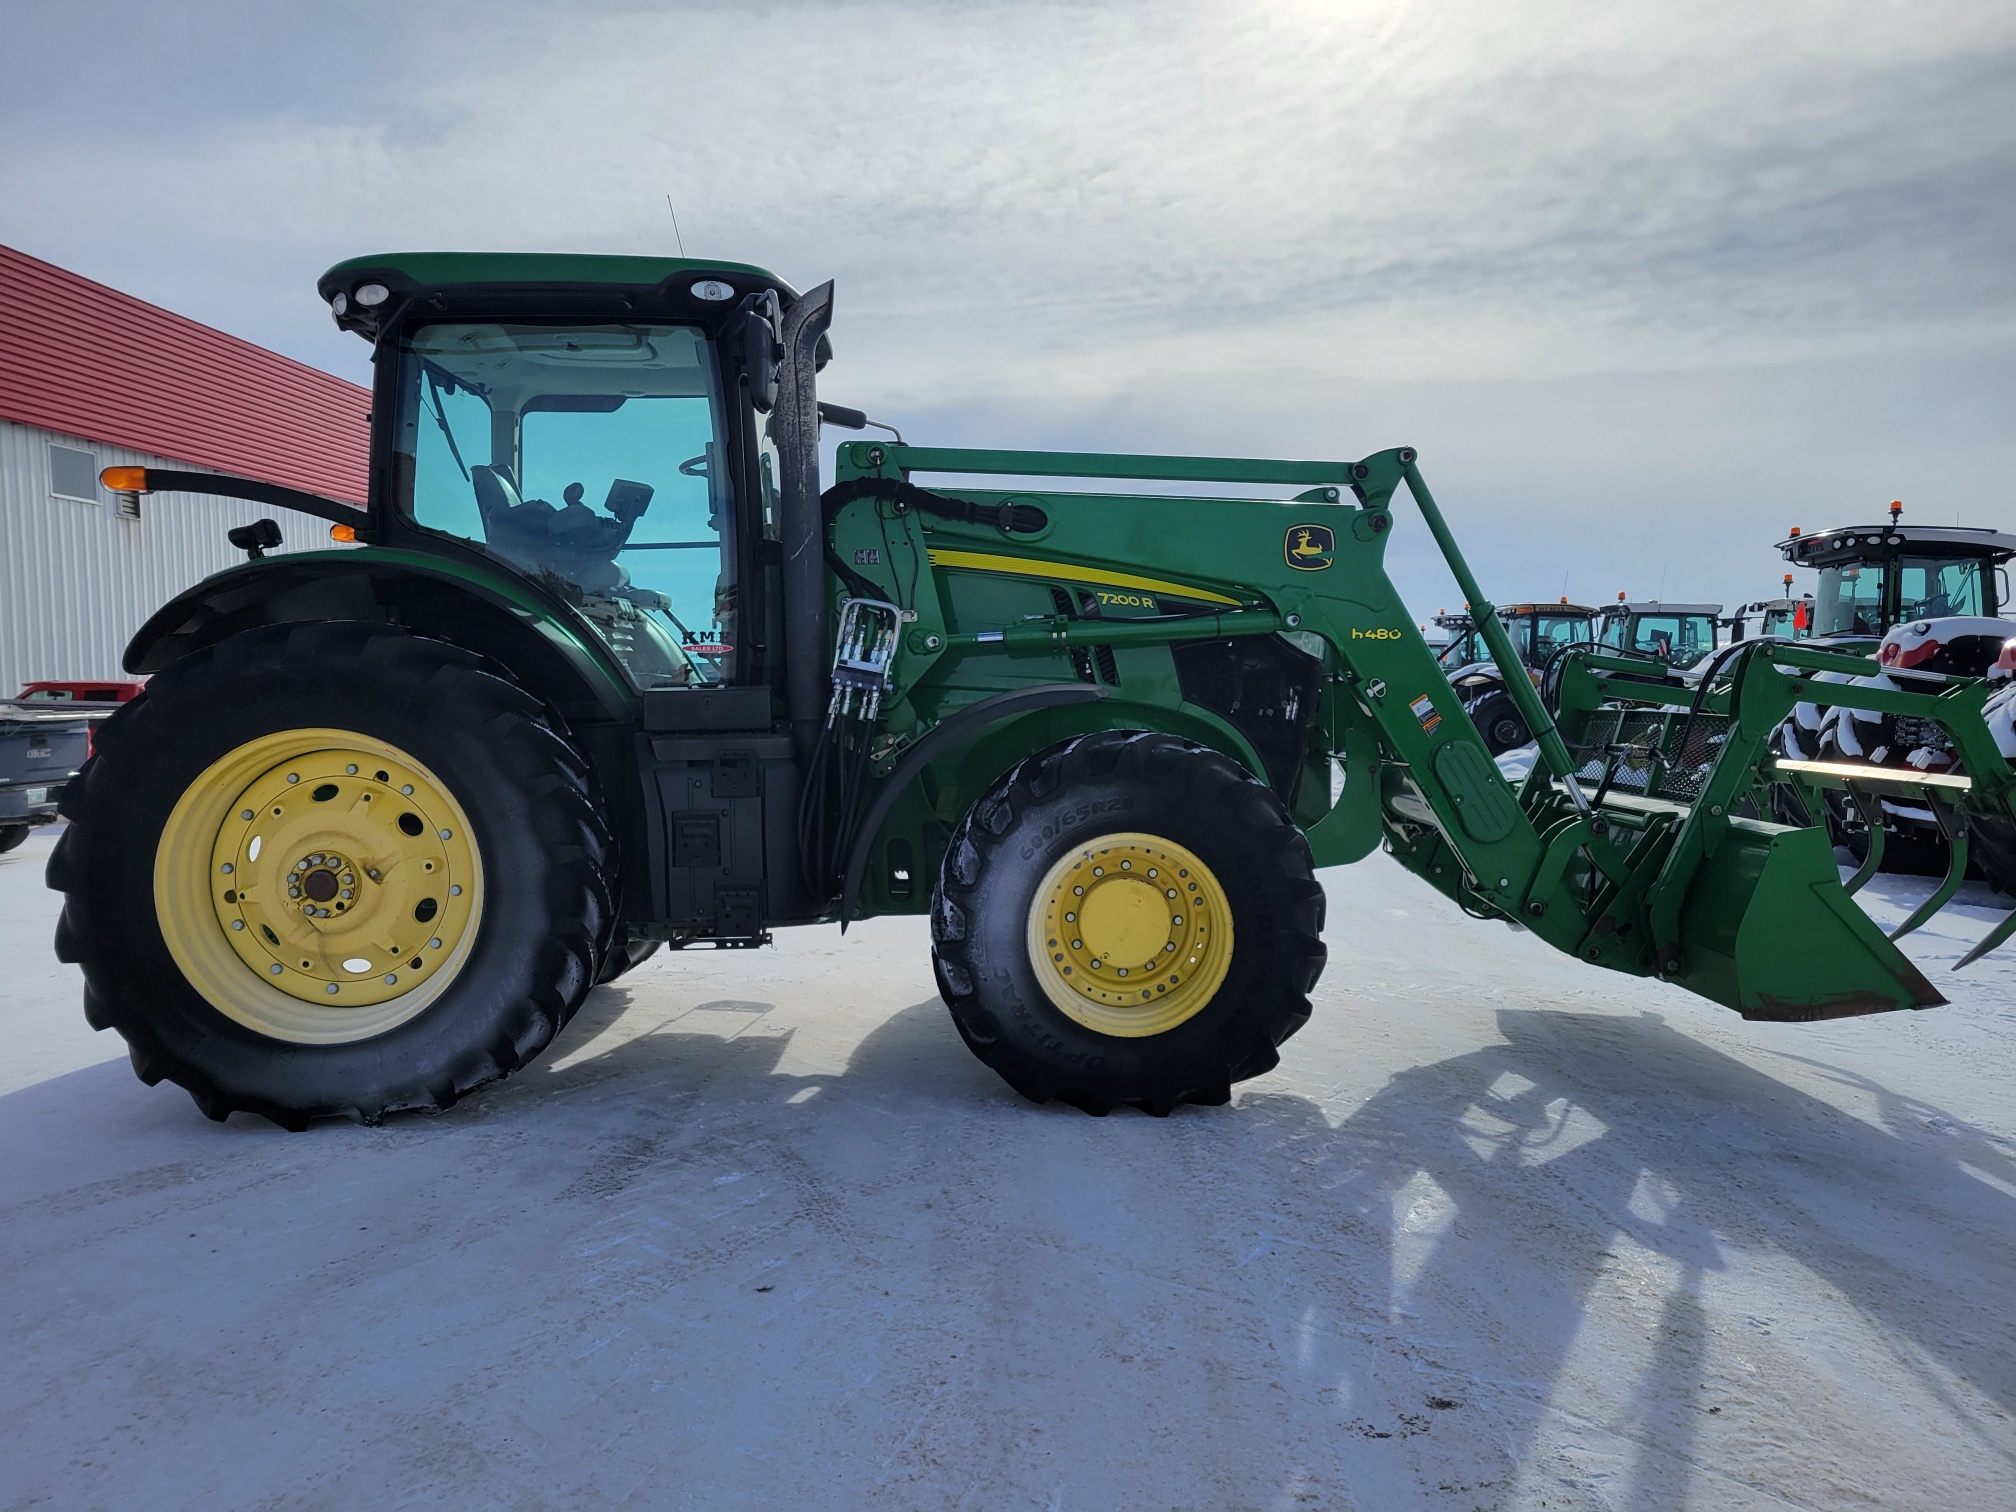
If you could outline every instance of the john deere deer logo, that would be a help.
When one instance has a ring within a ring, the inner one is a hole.
[[[1287,563],[1291,568],[1310,571],[1325,569],[1331,565],[1335,550],[1334,533],[1325,525],[1306,524],[1291,527],[1287,532],[1284,549]]]

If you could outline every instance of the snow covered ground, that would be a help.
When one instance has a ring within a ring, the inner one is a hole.
[[[1467,920],[1382,858],[1329,874],[1331,960],[1310,1026],[1228,1108],[1102,1119],[1020,1103],[962,1048],[932,990],[920,920],[785,933],[775,951],[662,958],[594,1000],[541,1064],[443,1117],[289,1135],[247,1117],[212,1126],[176,1088],[140,1086],[115,1042],[83,1026],[76,974],[51,959],[45,835],[0,862],[0,942],[10,969],[0,1017],[1,1506],[20,1507],[1368,1508],[2016,1508],[2016,949],[1957,977],[1944,969],[1995,916],[1981,897],[1916,936],[1913,954],[1956,1000],[1949,1008],[1806,1027],[1749,1024],[1676,990],[1593,972],[1506,928]],[[1894,921],[1930,883],[1883,878],[1872,910]]]

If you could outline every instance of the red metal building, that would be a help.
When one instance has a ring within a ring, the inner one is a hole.
[[[254,504],[189,495],[111,496],[96,484],[99,468],[134,464],[243,474],[361,504],[366,496],[369,392],[356,385],[0,245],[0,698],[35,678],[101,678],[117,675],[123,642],[164,599],[238,558],[225,539],[227,529],[276,512]],[[288,551],[327,545],[326,525],[278,511]]]
[[[0,245],[0,418],[142,451],[176,461],[254,477],[361,504],[366,497],[368,390]]]

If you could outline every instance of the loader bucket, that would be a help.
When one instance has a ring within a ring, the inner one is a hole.
[[[1849,897],[1842,885],[1832,850],[1823,831],[1732,817],[1714,853],[1697,870],[1678,921],[1684,966],[1677,982],[1757,1020],[1805,1021],[1942,1005],[1946,1000]]]

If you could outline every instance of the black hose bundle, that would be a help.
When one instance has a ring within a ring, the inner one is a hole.
[[[824,726],[808,765],[797,817],[797,839],[806,885],[815,897],[828,900],[839,892],[841,874],[858,827],[861,795],[871,764],[871,748],[883,695],[888,691],[902,615],[894,605],[876,599],[852,598],[842,603],[835,651],[832,690]]]
[[[855,838],[860,810],[860,799],[871,764],[870,753],[875,721],[858,715],[841,714],[836,710],[828,721],[807,770],[798,810],[797,837],[807,888],[816,898],[829,899],[839,894],[841,872]]]
[[[996,505],[983,505],[938,494],[897,479],[862,478],[834,485],[821,495],[822,510],[829,521],[845,503],[869,497],[889,500],[904,508],[911,508],[936,517],[994,526],[1007,533],[1034,534],[1046,528],[1049,518],[1039,506],[1006,502]]]

